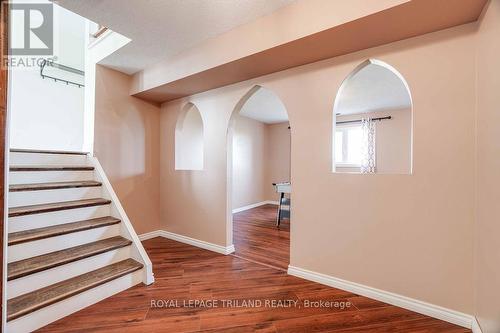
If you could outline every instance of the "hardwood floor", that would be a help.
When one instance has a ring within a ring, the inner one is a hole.
[[[8,263],[7,269],[8,273],[7,277],[8,281],[46,270],[93,256],[110,251],[131,245],[133,243],[128,239],[118,236],[113,236],[115,237],[108,238],[61,250],[55,251],[21,260]]]
[[[144,266],[131,258],[121,261],[54,284],[13,298],[8,300],[7,320],[12,320],[30,313],[80,293],[106,283],[140,269]]]
[[[14,207],[9,207],[9,217],[13,217],[33,214],[37,214],[58,211],[62,210],[82,208],[89,207],[107,205],[112,202],[108,199],[100,198],[94,198],[90,199],[85,199],[69,201],[50,203],[39,204],[33,205]]]
[[[323,332],[382,332],[461,333],[469,330],[383,303],[291,276],[282,271],[232,256],[226,256],[162,238],[154,238],[143,243],[152,261],[156,282],[149,286],[139,285],[40,329],[39,332],[104,332],[108,333],[139,332]],[[183,305],[190,300],[218,300],[217,307],[208,307],[208,303],[196,306]],[[338,302],[336,307],[306,307],[307,302],[319,301]],[[265,300],[281,301],[285,304],[297,302],[297,306],[285,307],[267,307]],[[250,302],[263,301],[262,306],[242,306],[244,301]],[[170,300],[177,301],[177,305],[172,303],[166,303]],[[228,300],[233,301],[233,306],[228,306]]]
[[[290,234],[290,224],[288,219],[282,220],[280,227],[276,228],[277,206],[273,205],[265,205],[245,211],[239,213],[233,214],[233,242],[235,246],[235,255],[239,257],[268,265],[283,270],[287,270],[289,262]]]
[[[9,192],[14,192],[31,191],[42,190],[65,189],[74,188],[93,187],[97,187],[102,186],[102,183],[97,181],[66,181],[62,182],[50,182],[46,183],[24,184],[9,184]]]
[[[102,217],[62,224],[58,224],[40,228],[24,230],[16,232],[9,233],[8,238],[8,244],[9,246],[23,243],[38,240],[49,238],[62,235],[70,234],[74,232],[83,231],[121,223],[120,219],[110,216]]]

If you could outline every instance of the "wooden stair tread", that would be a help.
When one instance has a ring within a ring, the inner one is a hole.
[[[42,204],[14,207],[9,207],[9,217],[13,217],[34,214],[50,212],[72,209],[90,207],[110,204],[111,200],[100,198],[93,198],[91,199],[86,199],[70,201]]]
[[[74,155],[85,155],[89,154],[87,152],[73,151],[67,151],[51,150],[47,150],[27,149],[22,149],[14,148],[9,150],[12,153],[28,153],[49,154],[53,154]]]
[[[29,171],[90,171],[94,170],[94,166],[80,165],[13,165],[9,167],[10,172]]]
[[[12,320],[20,317],[70,297],[118,278],[140,269],[144,266],[133,259],[127,259],[101,268],[46,287],[8,300],[7,307],[7,320]]]
[[[102,185],[102,183],[97,181],[68,181],[64,182],[55,182],[41,183],[19,184],[13,184],[9,186],[9,192],[34,191],[41,190],[64,189],[72,188],[93,187],[97,187]]]
[[[77,246],[37,256],[14,262],[8,264],[8,281],[18,278],[52,268],[96,255],[109,251],[130,245],[132,242],[129,240],[120,236],[116,236],[114,237],[105,239],[98,241]]]
[[[115,224],[120,223],[120,219],[114,217],[108,216],[104,217],[96,218],[74,222],[40,228],[27,230],[11,233],[8,236],[8,245],[14,245],[23,243],[67,234],[75,232],[83,231]]]

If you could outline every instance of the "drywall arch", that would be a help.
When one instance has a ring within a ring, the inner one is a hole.
[[[376,59],[367,59],[353,69],[342,82],[338,90],[334,101],[332,121],[331,159],[332,167],[332,172],[339,172],[360,173],[355,171],[355,167],[348,162],[346,169],[337,162],[339,146],[335,136],[338,124],[344,127],[354,125],[358,120],[370,118],[377,120],[378,126],[385,127],[383,134],[377,133],[377,148],[383,148],[376,151],[377,159],[381,161],[381,166],[377,173],[411,174],[413,170],[413,104],[411,90],[406,80],[400,72],[386,62]],[[389,143],[400,142],[399,146]],[[378,140],[379,135],[384,140]],[[389,123],[384,120],[391,120]]]
[[[280,96],[271,89],[258,85],[254,85],[245,93],[239,98],[229,116],[226,138],[227,173],[226,192],[226,228],[227,232],[226,237],[228,244],[233,244],[233,210],[239,211],[240,206],[247,208],[258,201],[254,201],[239,206],[239,199],[234,202],[233,189],[235,180],[233,178],[235,165],[232,164],[235,162],[233,146],[236,133],[235,131],[237,120],[242,121],[239,116],[245,117],[269,124],[278,124],[281,132],[283,134],[283,130],[290,131],[290,119],[289,114]],[[258,112],[251,115],[247,114],[248,106],[255,111],[255,106],[260,104],[263,101],[267,101],[265,107],[274,110],[273,115],[279,114],[279,117],[267,117],[261,118],[264,114]],[[271,186],[270,178],[273,181],[283,181],[272,172],[267,172],[265,178],[264,184]],[[290,169],[285,172],[287,182],[291,177]],[[266,163],[266,168],[274,169],[273,162]],[[291,145],[291,136],[289,132],[289,140],[286,145]],[[267,198],[265,201],[259,201],[260,203],[269,202]],[[266,150],[270,142],[266,141]],[[265,161],[274,160],[271,158],[266,158]],[[264,191],[270,191],[265,187],[264,185]],[[270,192],[266,195],[273,197]],[[291,151],[288,151],[289,157],[290,159]],[[256,100],[256,98],[262,98],[262,100]],[[290,146],[284,149],[290,150]],[[270,133],[266,128],[266,133]],[[279,106],[279,112],[276,110]],[[279,135],[282,139],[283,135]],[[289,124],[284,124],[285,121]]]
[[[178,115],[175,130],[175,170],[203,170],[204,164],[204,125],[199,109],[192,103],[187,103],[181,110]]]

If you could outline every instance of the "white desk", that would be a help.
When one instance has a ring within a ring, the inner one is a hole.
[[[282,183],[274,183],[273,185],[275,186],[276,192],[281,193],[291,193],[291,183],[289,182],[284,182]]]

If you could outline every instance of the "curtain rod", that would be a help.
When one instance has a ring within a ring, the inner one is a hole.
[[[350,120],[348,121],[339,121],[335,123],[337,124],[356,123],[362,122],[362,120]],[[391,116],[388,116],[384,117],[372,118],[371,120],[375,121],[388,120],[392,119],[392,117]]]

